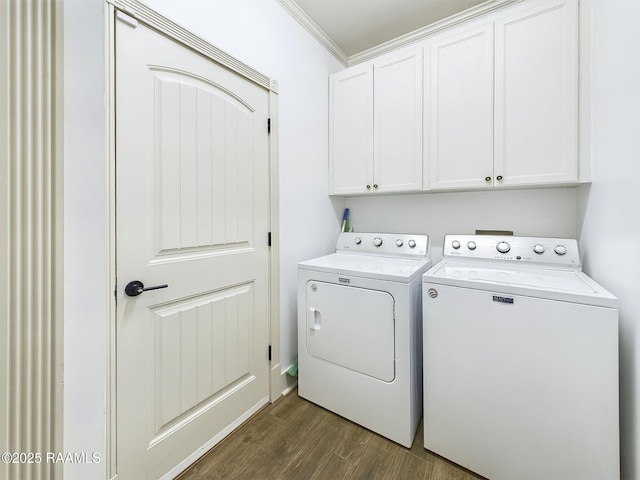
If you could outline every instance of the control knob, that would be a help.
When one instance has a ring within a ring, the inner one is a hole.
[[[469,241],[467,244],[467,248],[472,251],[476,249],[477,246],[475,242],[473,241]]]
[[[453,249],[459,249],[461,245],[459,241],[458,240],[454,240],[451,245]]]
[[[509,252],[511,248],[508,242],[504,241],[500,241],[496,246],[497,251],[504,254]]]
[[[403,241],[401,239],[397,239],[399,240],[396,240],[396,243],[397,247],[402,247],[403,245]]]
[[[382,245],[383,242],[381,238],[379,237],[375,237],[373,240],[373,242],[374,246],[378,247]]]
[[[360,245],[362,241],[361,238],[357,237],[354,240],[354,241],[356,245]]]
[[[554,250],[556,254],[561,255],[565,255],[567,252],[567,248],[563,245],[557,245]]]
[[[416,244],[415,240],[411,239],[408,242],[408,246],[411,248],[415,248]]]
[[[534,244],[533,250],[535,253],[540,254],[544,253],[545,249],[543,245],[541,244],[536,244],[535,246]]]

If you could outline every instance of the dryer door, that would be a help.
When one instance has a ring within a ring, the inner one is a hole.
[[[306,285],[306,347],[309,354],[323,360],[387,382],[393,381],[395,377],[395,342],[394,297],[387,292],[314,281],[309,281]]]

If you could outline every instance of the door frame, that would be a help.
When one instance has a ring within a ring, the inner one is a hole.
[[[167,36],[183,46],[204,56],[210,60],[231,70],[268,91],[269,115],[270,120],[269,151],[270,220],[271,246],[269,250],[269,321],[270,325],[269,398],[271,403],[277,400],[289,386],[285,375],[281,372],[280,359],[280,300],[279,233],[278,137],[278,82],[266,76],[153,10],[137,0],[104,0],[105,20],[105,73],[107,114],[105,124],[108,189],[108,212],[107,216],[109,236],[108,243],[108,284],[116,287],[116,195],[115,80],[115,39],[116,15],[125,15],[124,20],[134,24],[141,23]],[[111,295],[108,308],[109,324],[107,334],[107,415],[106,462],[107,478],[115,478],[117,474],[116,454],[117,450],[116,439],[116,302],[115,295]]]

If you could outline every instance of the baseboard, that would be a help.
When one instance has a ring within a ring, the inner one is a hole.
[[[267,403],[266,397],[252,407],[239,418],[218,434],[190,455],[178,465],[159,480],[169,480],[174,478],[198,459],[259,410]],[[297,386],[297,378],[281,372],[280,363],[271,368],[271,385],[276,388],[272,392],[270,402],[273,403],[279,399],[294,391]]]
[[[262,399],[248,410],[240,417],[211,439],[195,451],[163,476],[159,480],[172,480],[202,456],[253,415],[267,403],[268,399],[266,397]]]
[[[282,397],[286,395],[295,389],[297,385],[297,378],[289,375],[282,371],[281,364],[279,363],[272,367],[270,372],[271,378],[271,395],[270,402],[273,403]]]
[[[284,377],[282,381],[283,381],[283,385],[282,396],[284,396],[288,394],[296,388],[298,383],[297,381],[297,377],[293,377],[285,373],[281,375]]]

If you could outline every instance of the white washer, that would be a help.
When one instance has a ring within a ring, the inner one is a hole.
[[[617,299],[582,272],[577,242],[573,239],[446,235],[442,260],[423,275],[424,355],[424,447],[490,479],[578,480],[619,478],[618,353],[618,318]]]
[[[411,446],[422,414],[421,331],[421,276],[431,266],[428,237],[421,235],[357,233],[341,233],[338,239],[336,253],[298,263],[298,391],[300,396],[407,447]]]

